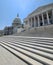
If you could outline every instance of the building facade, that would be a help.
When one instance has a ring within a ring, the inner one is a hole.
[[[10,35],[14,34],[19,33],[24,29],[22,27],[24,26],[21,24],[21,20],[18,15],[17,16],[13,21],[12,26],[9,26],[5,27],[3,31],[4,31],[4,35]]]
[[[3,36],[3,30],[0,30],[0,36]]]
[[[20,29],[22,27],[21,20],[19,17],[19,15],[17,15],[17,16],[13,21],[12,25],[13,29],[13,34],[14,34],[18,33],[18,29]]]
[[[26,29],[36,27],[45,26],[53,24],[53,3],[43,6],[40,7],[35,10],[27,16],[24,20],[25,25],[24,26]]]
[[[4,35],[12,35],[13,33],[13,27],[11,26],[9,27],[5,27],[4,30]]]

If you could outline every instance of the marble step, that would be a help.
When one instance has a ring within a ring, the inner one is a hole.
[[[51,49],[46,48],[48,47],[44,48],[43,46],[35,45],[31,44],[33,45],[29,44],[24,44],[27,42],[23,43],[18,42],[16,43],[15,41],[14,44],[16,44],[24,46],[31,48],[42,51],[53,54],[53,50]],[[7,43],[12,43],[14,42],[8,42],[10,41],[6,42]]]
[[[5,48],[12,53],[18,57],[19,57],[23,60],[29,65],[36,65],[34,64],[39,65],[43,65],[41,63],[34,60],[30,57],[29,56],[22,53],[21,52],[14,49],[1,43],[0,44],[1,46]]]
[[[53,49],[53,43],[51,46],[51,43],[48,44],[40,42],[33,42],[29,41],[31,42],[25,41],[20,41],[22,40],[18,41],[13,41],[12,39],[13,43],[18,43],[19,42],[25,44],[35,45],[39,46],[37,45],[42,46],[44,46],[42,47]],[[10,41],[9,41],[7,42],[12,42]]]
[[[8,46],[16,49],[17,51],[19,49],[19,51],[24,52],[24,53],[29,55],[34,58],[39,60],[39,63],[41,60],[42,63],[46,63],[52,65],[53,61],[44,57],[40,56],[36,54],[34,54],[25,50],[19,48],[9,44],[4,42],[2,43]]]
[[[45,52],[38,50],[34,49],[24,46],[17,44],[15,44],[11,42],[9,44],[20,48],[31,52],[35,54],[37,54],[47,58],[53,60],[53,54],[49,54]],[[7,41],[7,43],[8,43],[8,42]]]
[[[32,39],[28,40],[30,39],[25,39],[15,38],[11,39],[13,38],[9,39],[8,38],[4,40],[7,40],[5,41],[9,40],[10,42],[10,40],[15,41],[23,41],[35,43],[39,43],[43,44],[43,43],[47,45],[51,45],[49,44],[53,45],[53,41],[48,40],[42,41],[44,40],[35,40],[37,39],[33,40]]]

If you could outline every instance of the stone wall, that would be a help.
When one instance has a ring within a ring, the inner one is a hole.
[[[48,26],[44,26],[33,28],[25,30],[24,32],[18,33],[15,35],[22,36],[27,36],[40,37],[52,37],[53,39],[53,25],[46,25]]]
[[[21,33],[24,29],[22,28],[18,28],[17,33]]]
[[[43,26],[30,29],[30,34],[35,34],[35,36],[45,36],[49,37],[47,36],[53,37],[53,25],[49,25],[47,26]]]

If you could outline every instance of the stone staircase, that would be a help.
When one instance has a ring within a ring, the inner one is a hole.
[[[6,49],[17,57],[19,58],[28,65],[53,65],[53,38],[47,38],[33,37],[35,38],[31,37],[18,37],[14,36],[16,37],[12,36],[13,37],[8,36],[10,37],[4,37],[0,39],[0,45]]]

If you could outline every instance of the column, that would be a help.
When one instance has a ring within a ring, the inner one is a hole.
[[[40,25],[39,16],[37,16],[38,20],[38,28]]]
[[[50,24],[48,12],[46,12],[48,24]]]
[[[30,17],[28,21],[29,27],[31,27],[31,24]]]
[[[25,25],[27,25],[27,21],[25,21]]]
[[[42,13],[42,21],[44,27],[44,18]]]
[[[28,26],[30,26],[29,22],[29,18],[28,21]]]
[[[52,10],[52,23],[53,21],[53,8]]]
[[[32,17],[31,19],[31,28],[32,26]]]
[[[36,27],[36,20],[34,15],[34,27]]]

